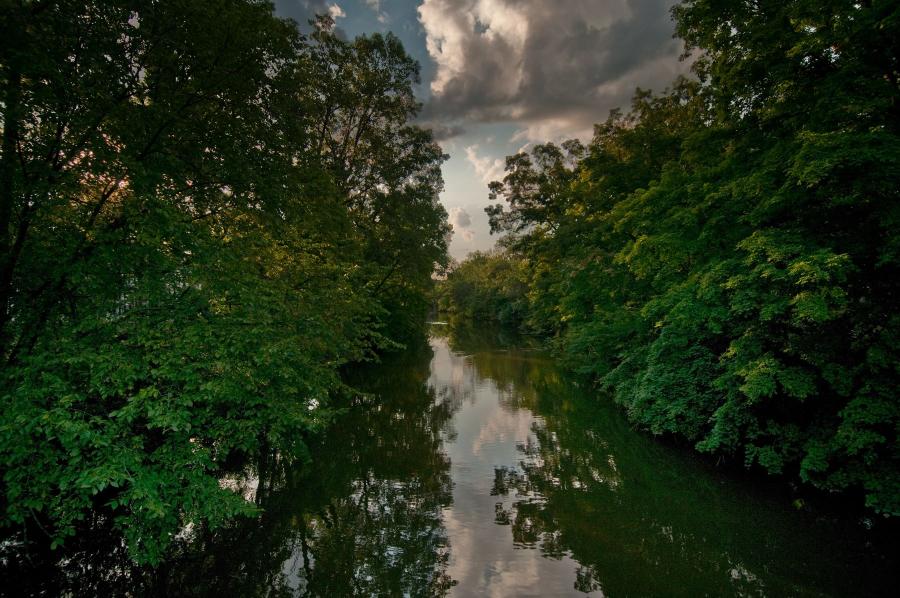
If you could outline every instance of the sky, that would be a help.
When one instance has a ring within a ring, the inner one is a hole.
[[[628,106],[635,87],[662,91],[680,74],[688,73],[688,64],[679,59],[683,45],[675,37],[670,11],[673,0],[275,0],[276,13],[304,25],[313,14],[330,14],[347,37],[390,30],[401,39],[408,53],[420,63],[422,83],[415,90],[423,106],[419,124],[431,127],[449,159],[443,166],[445,188],[440,197],[454,229],[450,247],[451,256],[461,261],[469,251],[491,249],[497,238],[491,236],[484,208],[489,204],[487,182],[502,179],[505,156],[526,150],[535,143],[576,138],[590,140],[594,123],[604,121],[612,108]]]

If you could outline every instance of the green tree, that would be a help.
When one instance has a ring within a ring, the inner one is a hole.
[[[450,311],[455,317],[483,320],[493,320],[507,324],[520,325],[527,311],[527,282],[524,271],[524,263],[510,253],[500,252],[472,252],[466,260],[450,271],[446,279],[441,282],[437,290],[439,306]]]
[[[722,2],[696,0],[675,7],[678,32],[695,58],[696,81],[680,80],[659,97],[639,90],[629,113],[613,112],[579,156],[550,145],[508,158],[505,180],[491,184],[491,195],[506,202],[487,209],[494,231],[512,234],[504,243],[528,259],[528,318],[533,327],[556,336],[573,366],[592,375],[624,405],[633,421],[655,433],[684,435],[700,450],[734,457],[775,474],[785,474],[830,491],[861,490],[869,507],[886,514],[900,513],[900,460],[897,437],[900,415],[895,392],[898,381],[898,238],[897,233],[900,150],[898,135],[898,9],[894,2]]]
[[[309,157],[328,171],[343,196],[355,230],[364,240],[362,277],[368,292],[388,311],[387,333],[404,340],[422,329],[433,270],[446,264],[450,229],[445,210],[437,199],[443,187],[440,166],[447,157],[433,140],[431,132],[409,123],[422,106],[415,100],[412,85],[419,82],[419,66],[404,50],[400,40],[391,33],[362,36],[348,42],[334,34],[332,20],[324,17],[317,21],[310,45],[311,58],[303,75],[303,86],[297,88],[303,99],[295,104],[299,117],[307,119]]]
[[[3,524],[47,530],[56,546],[95,516],[111,521],[126,536],[132,557],[157,563],[177,529],[191,521],[214,525],[254,507],[218,483],[227,462],[278,452],[288,459],[305,459],[305,440],[330,420],[329,398],[343,389],[339,366],[389,344],[385,321],[431,281],[423,261],[406,271],[392,302],[378,295],[390,268],[384,253],[401,263],[406,255],[423,255],[431,267],[443,258],[446,216],[436,203],[442,157],[427,132],[407,125],[415,67],[395,39],[375,38],[340,43],[322,29],[306,40],[292,23],[273,17],[270,3],[238,0],[161,3],[125,0],[108,2],[7,3],[2,6],[0,54],[3,105],[0,168],[0,395],[5,403],[0,422]],[[381,127],[379,161],[401,149],[413,158],[380,164],[376,188],[363,198],[331,156],[336,133],[329,129],[329,152],[312,147],[319,121],[309,107],[340,105],[343,114],[364,112]],[[322,53],[325,39],[352,57],[353,69],[340,70],[345,54]],[[345,94],[350,80],[370,82],[369,96]],[[368,105],[386,85],[404,99]],[[344,85],[320,87],[322,72],[335,72]],[[383,213],[398,214],[390,237]]]

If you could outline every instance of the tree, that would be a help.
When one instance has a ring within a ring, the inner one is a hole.
[[[891,516],[900,512],[900,454],[897,449],[898,317],[898,163],[898,83],[897,8],[893,3],[747,2],[726,3],[694,0],[674,8],[679,34],[698,56],[693,68],[698,81],[680,80],[660,97],[638,90],[630,113],[612,112],[583,154],[564,166],[562,151],[552,146],[508,158],[505,180],[491,184],[492,195],[507,202],[487,209],[494,231],[516,233],[506,243],[529,259],[529,323],[559,338],[573,366],[594,376],[627,410],[633,421],[655,433],[685,436],[700,450],[726,456],[833,491],[862,491],[869,507]]]
[[[386,329],[403,339],[421,328],[432,271],[446,263],[450,229],[445,211],[437,198],[443,187],[440,166],[447,158],[428,130],[409,124],[421,107],[415,99],[411,84],[419,82],[419,67],[392,33],[361,36],[348,43],[334,33],[332,20],[323,16],[314,24],[309,59],[302,74],[303,86],[296,86],[303,99],[295,103],[298,116],[308,119],[307,153],[310,159],[326,168],[344,197],[355,229],[365,240],[363,282],[371,294],[393,315]]]
[[[329,398],[345,389],[337,373],[340,365],[391,344],[383,334],[389,310],[402,309],[403,292],[427,286],[431,275],[420,262],[406,272],[399,299],[388,303],[376,292],[388,263],[372,247],[388,247],[402,259],[406,240],[414,236],[430,264],[442,259],[445,216],[435,203],[441,157],[425,132],[405,124],[412,113],[387,105],[367,106],[370,121],[391,124],[383,143],[421,158],[366,167],[397,177],[362,200],[331,156],[310,146],[318,130],[310,106],[341,104],[344,113],[356,112],[363,96],[333,97],[348,85],[316,88],[318,73],[334,71],[381,88],[385,78],[400,91],[411,84],[410,62],[396,41],[360,40],[340,47],[359,52],[353,71],[338,71],[341,55],[322,54],[322,40],[302,38],[293,23],[274,18],[270,3],[238,0],[195,3],[124,1],[4,4],[0,60],[3,100],[0,176],[0,391],[5,406],[0,421],[0,461],[3,465],[3,525],[46,529],[56,546],[95,518],[111,521],[126,536],[132,557],[148,562],[159,562],[174,533],[189,521],[219,524],[254,507],[218,484],[228,463],[277,451],[287,459],[306,459],[305,440],[330,420]],[[406,219],[390,239],[374,225],[363,225],[362,204],[377,224],[382,210]],[[397,59],[382,69],[380,47]]]

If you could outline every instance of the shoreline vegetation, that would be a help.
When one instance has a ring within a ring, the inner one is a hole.
[[[308,438],[323,432],[335,414],[331,399],[354,392],[340,379],[340,366],[395,349],[421,335],[433,270],[445,263],[449,226],[440,202],[442,152],[429,131],[412,124],[420,106],[413,93],[420,69],[392,33],[343,39],[328,16],[317,18],[303,35],[295,22],[274,17],[271,3],[249,1],[157,2],[7,2],[0,11],[0,80],[3,131],[0,164],[0,467],[4,549],[77,551],[82,532],[106,527],[123,537],[128,559],[153,566],[163,561],[174,538],[186,525],[216,528],[237,515],[257,514],[258,509],[220,481],[234,462],[306,461]]]
[[[546,339],[573,370],[586,375],[626,411],[632,423],[653,434],[682,437],[699,451],[830,493],[860,493],[869,511],[888,518],[900,514],[900,353],[900,232],[900,99],[897,7],[885,2],[856,4],[789,2],[758,9],[752,4],[692,1],[673,8],[678,34],[695,60],[692,79],[681,78],[660,95],[639,89],[628,112],[613,111],[588,143],[541,144],[506,159],[505,177],[489,185],[496,204],[486,208],[493,233],[501,234],[498,250],[473,254],[452,269],[437,291],[437,306],[461,318],[490,319],[519,326]]]
[[[0,561],[7,576],[36,562],[80,563],[68,555],[100,555],[108,573],[164,567],[186,534],[225,530],[240,516],[264,517],[261,497],[224,480],[247,463],[272,480],[311,463],[311,445],[324,443],[349,402],[375,400],[358,390],[347,370],[405,347],[424,347],[426,314],[433,303],[456,319],[501,322],[545,341],[563,361],[622,407],[633,425],[654,435],[680,439],[701,453],[840,497],[855,497],[871,516],[896,524],[900,500],[900,5],[893,2],[721,2],[686,0],[672,11],[693,70],[660,93],[637,89],[632,106],[595,125],[593,140],[538,144],[507,158],[504,180],[491,183],[488,216],[499,247],[452,264],[447,253],[452,230],[441,202],[443,149],[419,122],[419,67],[391,32],[345,39],[329,16],[317,17],[305,33],[263,1],[144,2],[132,0],[5,3],[0,10],[0,472]],[[410,384],[428,367],[422,351]],[[105,546],[91,544],[98,529]]]

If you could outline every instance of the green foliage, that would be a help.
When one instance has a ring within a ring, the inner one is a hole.
[[[900,214],[900,16],[896,2],[721,2],[689,0],[674,9],[679,33],[695,56],[696,82],[681,79],[659,97],[638,89],[630,112],[613,111],[588,145],[545,146],[508,158],[505,180],[491,184],[492,196],[506,201],[486,209],[494,231],[509,233],[504,242],[521,263],[528,296],[526,319],[536,329],[558,336],[570,365],[591,375],[624,406],[633,421],[654,433],[684,435],[701,451],[734,456],[751,466],[794,477],[828,491],[862,491],[869,506],[885,515],[900,515],[900,412],[895,391],[900,383],[898,218]],[[491,292],[493,282],[470,278],[469,297]]]
[[[323,18],[308,39],[292,23],[275,18],[269,3],[249,1],[151,3],[112,1],[4,4],[0,48],[3,134],[0,161],[0,459],[3,473],[0,523],[44,529],[57,547],[94,517],[110,521],[125,535],[133,559],[158,563],[174,535],[188,522],[217,525],[254,507],[218,482],[229,461],[274,452],[289,460],[307,459],[305,440],[333,417],[328,399],[344,390],[337,368],[395,344],[421,317],[433,267],[446,259],[446,214],[437,202],[443,156],[429,132],[408,124],[419,108],[411,95],[418,68],[391,34],[342,41]]]
[[[460,318],[500,322],[506,324],[521,325],[527,310],[525,264],[511,255],[503,252],[494,252],[490,253],[474,252],[468,256],[466,260],[450,271],[445,280],[441,281],[436,290],[438,307]]]

